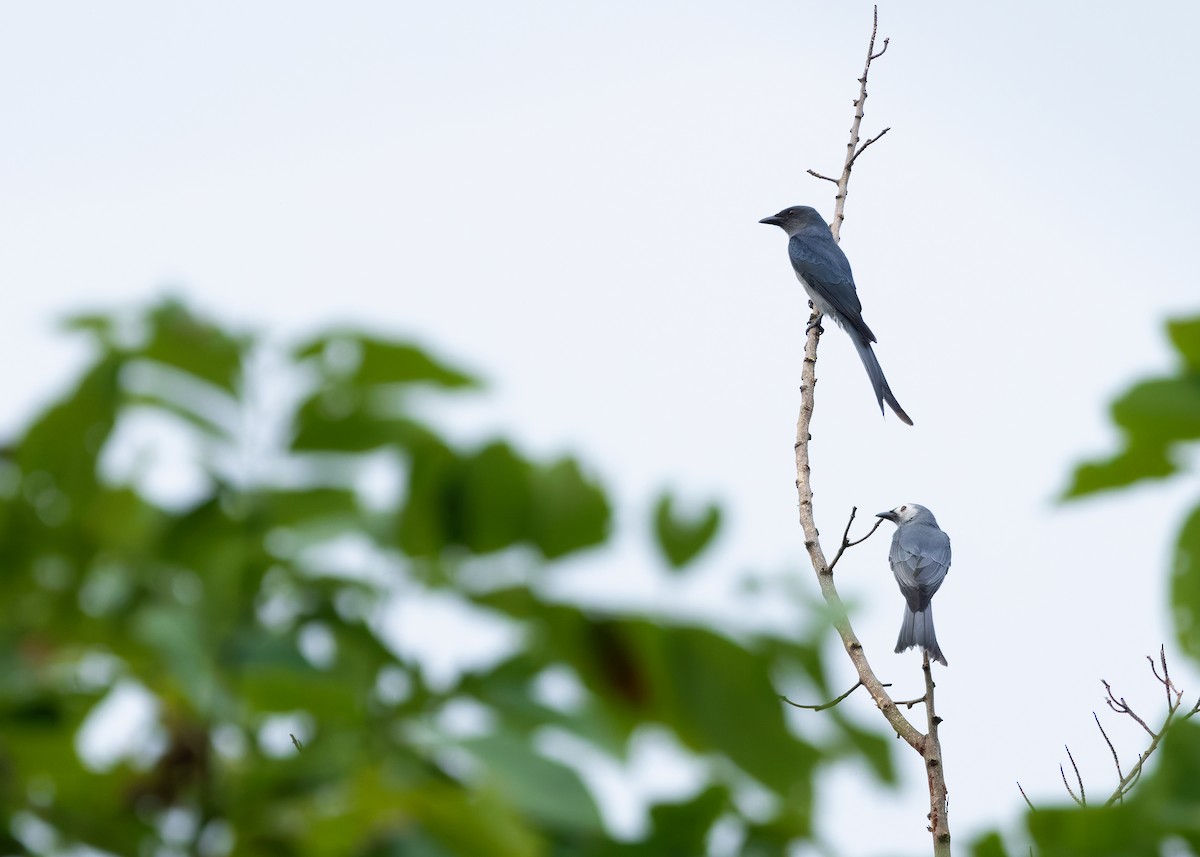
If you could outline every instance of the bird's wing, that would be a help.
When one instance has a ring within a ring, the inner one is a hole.
[[[868,342],[875,342],[876,338],[862,318],[862,306],[857,294],[849,261],[843,252],[829,235],[814,235],[796,234],[789,241],[789,256],[796,273],[824,298],[839,316],[837,320],[853,329]]]
[[[951,551],[949,537],[937,527],[925,525],[901,525],[897,530],[893,539],[889,559],[893,572],[910,608],[916,612],[924,610],[948,573],[951,560]]]

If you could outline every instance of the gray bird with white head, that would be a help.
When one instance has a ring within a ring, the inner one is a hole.
[[[892,393],[871,345],[877,339],[863,319],[862,310],[848,259],[833,238],[828,225],[816,210],[808,206],[793,206],[758,222],[781,227],[789,235],[788,253],[795,272],[818,312],[831,318],[848,333],[857,350],[869,377],[882,413],[885,401],[904,423],[912,425],[912,421],[902,408]]]
[[[925,506],[909,503],[876,516],[897,523],[889,554],[890,565],[906,602],[904,617],[895,651],[899,653],[915,646],[923,648],[933,660],[948,665],[935,636],[931,605],[931,599],[947,575],[951,562],[951,540],[939,527],[933,514]]]

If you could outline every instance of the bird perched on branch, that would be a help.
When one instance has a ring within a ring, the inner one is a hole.
[[[913,424],[894,396],[870,345],[877,339],[864,320],[849,261],[833,238],[828,225],[816,210],[808,206],[793,206],[758,222],[781,227],[789,237],[788,252],[794,271],[818,312],[831,318],[850,336],[866,369],[882,413],[885,401],[905,424]],[[809,327],[819,323],[819,317]]]
[[[895,652],[901,652],[915,646],[924,649],[933,660],[948,665],[936,639],[930,601],[947,575],[951,561],[950,539],[939,527],[934,516],[925,506],[909,503],[876,516],[897,523],[889,554],[890,565],[906,602],[904,617]]]

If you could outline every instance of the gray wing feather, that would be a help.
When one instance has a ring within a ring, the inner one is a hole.
[[[804,235],[798,234],[791,237],[788,247],[790,260],[797,274],[815,290],[837,313],[836,321],[851,328],[867,342],[875,342],[876,338],[861,316],[862,306],[857,293],[848,259],[829,235]]]
[[[917,613],[924,610],[948,573],[951,557],[950,541],[948,536],[937,527],[923,524],[900,525],[894,534],[889,559],[895,577],[910,609]]]

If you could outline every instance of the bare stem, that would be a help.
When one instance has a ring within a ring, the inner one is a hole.
[[[948,796],[938,730],[941,720],[935,709],[935,689],[928,652],[923,652],[922,666],[926,687],[927,734],[923,753],[927,774],[930,798],[929,829],[933,837],[934,857],[949,857],[951,839],[947,820],[948,806]]]

